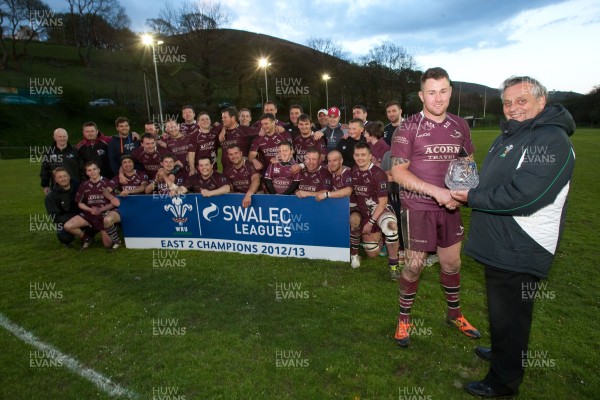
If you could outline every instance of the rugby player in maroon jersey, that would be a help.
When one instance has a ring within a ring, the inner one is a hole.
[[[129,155],[124,155],[121,159],[121,169],[124,175],[127,180],[127,184],[121,184],[118,176],[113,178],[107,183],[107,187],[104,189],[103,194],[115,208],[107,212],[103,220],[104,226],[110,237],[113,242],[111,249],[116,250],[120,245],[120,240],[116,232],[115,224],[120,223],[121,219],[117,207],[120,207],[120,200],[113,195],[116,194],[125,197],[131,194],[143,194],[148,183],[148,177],[146,173],[142,171],[136,171],[133,158]]]
[[[350,168],[343,165],[343,158],[341,153],[337,150],[333,150],[327,154],[328,165],[328,169],[332,177],[332,191],[319,193],[316,196],[317,201],[321,201],[327,198],[336,198],[351,197],[350,202],[351,210],[356,207],[356,203],[353,199],[352,191],[352,171]]]
[[[251,198],[258,190],[260,186],[261,177],[260,173],[256,170],[251,162],[244,158],[239,145],[233,144],[227,150],[227,155],[232,165],[224,171],[224,174],[231,184],[232,192],[245,194],[241,205],[246,208],[251,205]]]
[[[167,154],[162,157],[161,167],[157,173],[155,180],[151,180],[146,188],[145,193],[148,194],[155,192],[159,194],[163,194],[176,195],[179,186],[182,185],[187,175],[182,166],[177,164],[176,157],[170,154]]]
[[[191,141],[191,136],[183,134],[180,129],[180,125],[174,120],[168,120],[165,124],[165,130],[168,134],[168,139],[165,140],[166,148],[166,153],[170,153],[177,157],[178,161],[180,161],[187,171],[188,170],[189,154],[192,148]]]
[[[241,149],[244,156],[248,155],[250,145],[253,139],[259,132],[261,128],[260,127],[255,127],[241,126],[238,122],[238,113],[236,109],[232,107],[222,110],[222,129],[219,135],[219,140],[223,149],[227,148],[236,143]],[[221,163],[224,171],[231,165],[226,153],[227,152],[222,152],[221,157]]]
[[[253,164],[255,169],[263,171],[277,156],[279,144],[285,141],[292,143],[291,135],[287,132],[277,132],[275,121],[275,116],[272,114],[263,114],[260,119],[262,130],[265,134],[257,136],[254,140],[251,146],[248,158]]]
[[[315,197],[320,193],[324,193],[332,190],[332,177],[330,172],[320,162],[320,151],[313,147],[306,150],[304,159],[305,169],[300,174],[300,183],[295,195],[300,198],[311,197]]]
[[[192,105],[184,105],[181,111],[184,122],[180,124],[180,129],[183,135],[193,135],[197,133],[200,128],[198,124],[195,119],[195,111]]]
[[[358,254],[361,237],[364,249],[368,257],[375,257],[379,255],[381,234],[383,234],[388,252],[388,263],[392,279],[398,279],[399,275],[398,266],[398,226],[395,214],[388,204],[387,181],[387,174],[379,167],[372,163],[371,159],[372,155],[368,143],[357,143],[354,149],[354,157],[356,164],[352,169],[353,191],[357,206],[357,211],[352,212],[350,216],[351,254],[351,266],[357,269],[360,265],[360,258]]]
[[[140,147],[131,152],[132,158],[140,164],[141,164],[148,175],[149,179],[154,180],[158,171],[161,167],[161,160],[164,155],[169,154],[167,150],[156,146],[156,142],[154,138],[151,134],[143,134]],[[120,167],[119,172],[120,181],[125,182],[122,169]],[[182,167],[184,165],[179,162]]]
[[[278,151],[277,162],[269,164],[264,175],[264,183],[266,188],[266,192],[270,194],[277,194],[290,195],[294,194],[298,187],[300,182],[300,174],[294,171],[293,167],[296,165],[293,159],[293,153],[292,144],[287,141],[282,141],[278,147]]]
[[[204,197],[210,197],[225,194],[230,192],[230,184],[226,177],[213,169],[212,163],[209,157],[203,157],[198,160],[197,169],[198,173],[188,177],[178,191],[181,195],[190,192],[199,193]]]
[[[189,177],[197,172],[195,167],[197,164],[200,158],[209,157],[213,165],[213,169],[217,170],[217,155],[219,143],[218,139],[220,128],[212,127],[210,118],[207,113],[202,112],[199,117],[199,128],[198,132],[190,136],[190,152],[188,153]]]
[[[275,118],[275,124],[280,127],[284,128],[286,124],[283,122],[278,120],[277,117],[277,112],[278,110],[276,104],[272,101],[266,101],[263,105],[263,114],[272,114]],[[259,128],[261,125],[261,121],[260,119],[254,123],[252,127]]]
[[[91,245],[93,238],[84,233],[84,231],[80,228],[91,227],[95,230],[101,232],[104,246],[109,249],[116,245],[115,250],[120,244],[120,240],[114,224],[110,232],[105,228],[103,219],[107,212],[115,207],[105,197],[103,193],[108,184],[108,180],[100,175],[100,169],[95,161],[89,161],[85,166],[85,171],[89,179],[81,184],[75,197],[75,201],[78,203],[81,213],[75,216],[65,223],[64,230],[81,239],[81,250],[87,249]]]
[[[395,181],[403,186],[401,214],[406,258],[406,265],[399,280],[399,290],[400,314],[395,336],[398,345],[405,347],[409,345],[410,312],[416,295],[420,276],[428,252],[437,252],[441,266],[440,279],[447,301],[447,321],[455,325],[462,333],[472,338],[481,338],[479,331],[468,322],[462,314],[459,303],[460,277],[460,251],[464,232],[458,202],[452,198],[449,189],[445,188],[444,178],[450,162],[457,157],[462,148],[472,156],[474,150],[468,125],[463,119],[447,112],[452,90],[447,72],[441,68],[430,68],[422,75],[419,96],[423,104],[423,111],[404,120],[393,138],[392,147],[392,174]]]
[[[293,140],[296,163],[304,163],[304,155],[309,148],[316,148],[320,154],[319,159],[319,163],[323,163],[327,153],[326,143],[322,138],[316,139],[311,127],[311,122],[310,118],[307,114],[303,114],[298,117],[298,125],[299,133]]]
[[[385,141],[383,138],[383,123],[379,121],[373,121],[365,127],[364,137],[369,145],[371,150],[372,156],[372,162],[377,166],[381,167],[381,162],[385,153],[391,149],[389,145]]]

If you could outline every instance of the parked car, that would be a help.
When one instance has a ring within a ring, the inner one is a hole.
[[[101,99],[97,99],[89,102],[89,105],[93,107],[98,106],[111,106],[115,105],[114,101],[110,99],[103,98]]]
[[[39,104],[37,102],[25,97],[18,95],[7,95],[0,98],[0,103],[5,104],[27,105],[35,105]]]

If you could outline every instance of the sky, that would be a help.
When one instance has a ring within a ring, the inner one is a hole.
[[[362,0],[275,0],[268,1],[222,0],[230,15],[229,27],[269,35],[305,45],[309,38],[328,38],[339,44],[356,59],[387,40],[404,47],[416,60],[421,69],[437,66],[446,68],[452,80],[477,83],[496,88],[508,77],[514,75],[529,75],[539,80],[550,90],[570,91],[587,93],[600,83],[600,45],[600,3],[596,0],[400,0],[394,1]],[[146,18],[156,18],[164,4],[164,0],[120,0],[132,22],[131,29],[135,32],[147,31]],[[65,11],[65,0],[51,0],[47,3],[56,11]],[[171,1],[176,8],[183,1]]]

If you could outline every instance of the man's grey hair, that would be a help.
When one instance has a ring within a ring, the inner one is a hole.
[[[548,92],[546,88],[540,82],[535,79],[528,76],[511,76],[503,82],[500,87],[501,93],[501,99],[504,100],[504,93],[506,89],[512,86],[523,83],[528,83],[532,85],[531,92],[535,97],[535,98],[548,97]]]

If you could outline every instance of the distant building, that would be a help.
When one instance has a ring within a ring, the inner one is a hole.
[[[27,40],[40,41],[38,33],[28,26],[22,25],[16,33],[13,38],[13,39],[18,40]]]

